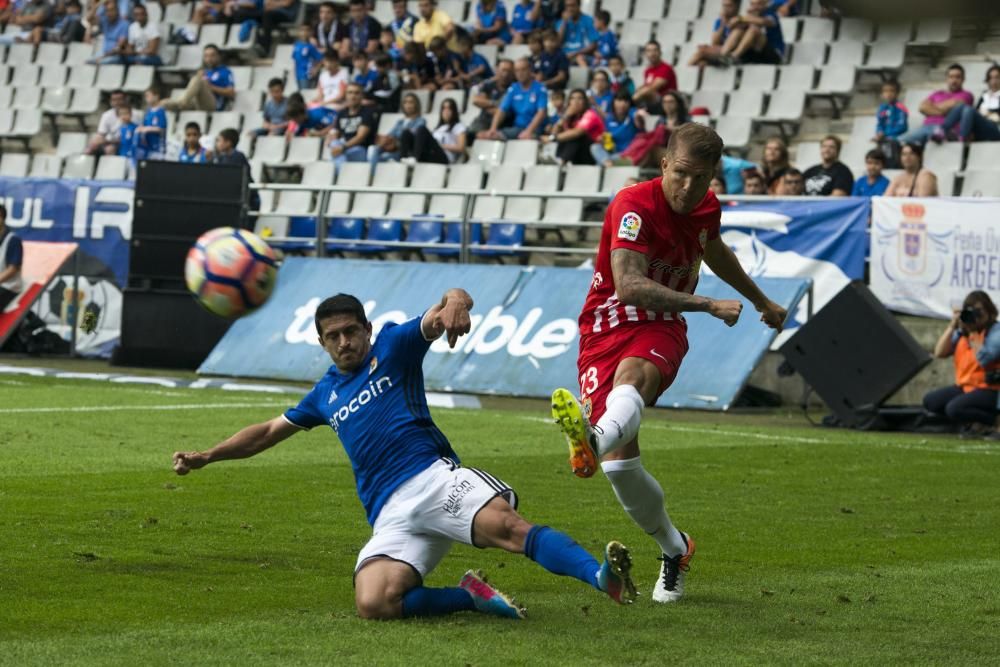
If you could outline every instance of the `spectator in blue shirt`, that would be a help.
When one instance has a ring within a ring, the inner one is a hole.
[[[565,7],[562,17],[556,24],[555,28],[560,38],[564,52],[570,61],[584,67],[588,66],[588,57],[597,51],[598,33],[594,24],[593,18],[581,12],[580,0],[566,0]]]
[[[518,139],[534,139],[539,135],[544,123],[548,101],[547,91],[544,86],[533,78],[529,58],[519,58],[515,63],[515,83],[510,86],[495,113],[489,129],[479,133],[478,138],[495,140]],[[513,125],[504,128],[504,121],[509,116],[513,116]]]
[[[190,164],[205,164],[211,160],[211,153],[204,148],[201,144],[201,130],[200,125],[196,122],[189,122],[185,125],[184,134],[184,141],[178,156],[178,162]]]
[[[228,101],[235,97],[234,79],[231,70],[222,64],[220,50],[215,44],[208,44],[203,51],[203,66],[189,82],[180,98],[164,101],[164,107],[169,110],[187,110],[220,111],[225,110]]]
[[[406,0],[393,0],[392,5],[394,19],[389,23],[389,27],[393,33],[397,49],[402,49],[405,44],[413,39],[413,29],[419,18],[407,10],[407,4]]]
[[[644,131],[643,122],[636,114],[631,94],[623,89],[614,96],[611,112],[606,115],[604,120],[606,131],[602,141],[591,143],[590,150],[597,165],[606,167],[614,165],[615,161],[620,158],[622,153],[639,133]]]
[[[559,36],[555,31],[550,30],[543,33],[543,50],[539,55],[533,66],[537,80],[541,82],[549,89],[564,89],[568,81],[570,62],[561,48]]]
[[[473,37],[478,44],[492,44],[501,46],[511,42],[512,36],[507,23],[507,10],[502,0],[481,0],[475,6],[476,21],[469,27]]]
[[[6,227],[7,208],[0,202],[0,314],[19,295],[23,288],[21,276],[21,270],[23,263],[23,247],[21,239]]]
[[[249,131],[251,136],[278,135],[285,134],[288,124],[288,112],[289,98],[284,97],[284,82],[282,78],[274,77],[268,81],[268,97],[264,104],[263,111],[263,126]]]
[[[866,174],[855,181],[852,189],[851,196],[869,197],[882,195],[889,186],[889,180],[882,173],[885,163],[885,155],[879,150],[871,150],[865,155]]]
[[[565,112],[566,100],[566,94],[564,89],[557,89],[548,92],[549,99],[546,111],[543,134],[550,134],[562,118]]]
[[[748,173],[760,173],[757,165],[754,163],[741,158],[726,155],[722,155],[721,168],[723,178],[726,184],[726,189],[728,194],[743,194],[745,185],[745,175]]]
[[[424,87],[432,90],[437,89],[456,89],[461,87],[463,70],[463,64],[458,54],[449,50],[447,46],[447,42],[444,37],[438,36],[431,39],[426,56],[434,73],[434,78],[432,82],[427,82]]]
[[[514,5],[510,25],[512,36],[512,42],[516,44],[525,43],[529,34],[543,26],[539,17],[535,0],[520,0]]]
[[[371,65],[368,55],[364,52],[358,51],[353,54],[352,59],[352,75],[350,81],[359,84],[365,92],[367,94],[377,78],[377,74]]]
[[[166,148],[166,134],[167,120],[166,113],[161,104],[161,95],[158,88],[152,86],[143,93],[147,108],[141,124],[136,130],[136,157],[140,159],[162,159]]]
[[[464,87],[469,88],[480,83],[485,80],[493,77],[493,71],[488,60],[481,54],[474,50],[473,40],[466,35],[460,35],[457,39],[458,53],[461,63],[461,71],[459,77]]]
[[[603,70],[597,70],[592,73],[590,87],[586,92],[592,108],[600,114],[603,119],[611,113],[614,96],[610,89],[610,81],[607,73]]]
[[[785,45],[778,17],[768,4],[768,0],[750,0],[747,11],[736,16],[730,28],[730,34],[722,48],[722,63],[728,65],[739,63],[752,64],[780,64],[784,55]]]
[[[603,9],[596,11],[594,17],[595,27],[598,33],[597,48],[589,63],[590,67],[599,67],[606,66],[611,58],[618,55],[618,46],[616,37],[614,31],[611,27],[611,16],[609,12]]]
[[[314,88],[318,71],[323,59],[323,53],[311,42],[313,29],[307,24],[303,24],[299,29],[299,38],[294,43],[292,49],[292,58],[294,63],[295,75],[299,90]]]
[[[337,118],[337,111],[323,107],[307,108],[303,99],[299,93],[295,93],[289,97],[289,101],[287,114],[289,122],[286,131],[286,137],[299,136],[316,136],[325,137],[334,129]]]
[[[118,109],[118,116],[121,123],[119,131],[117,155],[131,159],[135,159],[136,137],[136,131],[139,127],[132,120],[132,111],[131,107],[126,105]]]
[[[890,80],[883,83],[881,89],[881,96],[882,102],[878,108],[877,113],[876,133],[873,140],[879,142],[885,139],[896,139],[908,131],[908,110],[898,99],[900,91],[900,84],[895,80]]]
[[[790,17],[799,16],[800,10],[797,0],[771,0],[770,9],[780,16],[785,17]]]
[[[404,131],[414,131],[418,128],[425,126],[420,100],[413,92],[403,94],[401,105],[402,116],[393,126],[387,134],[376,134],[374,143],[367,148],[367,158],[373,169],[381,161],[398,161],[400,157],[400,137]]]
[[[610,56],[608,63],[608,72],[610,87],[613,94],[617,95],[620,91],[624,90],[633,96],[635,92],[635,85],[630,76],[624,64],[624,61],[620,55]]]
[[[104,10],[104,16],[96,20],[102,40],[101,55],[88,61],[92,63],[113,64],[121,62],[121,58],[126,49],[129,26],[128,21],[120,15],[118,6],[114,0],[106,0],[103,6]],[[89,37],[93,36],[92,32]]]

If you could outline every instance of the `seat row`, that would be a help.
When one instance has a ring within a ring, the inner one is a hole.
[[[57,154],[37,154],[30,156],[26,153],[17,153],[5,152],[0,158],[0,176],[18,178],[30,177],[107,180],[126,180],[129,176],[129,159],[114,155],[108,155],[97,157],[80,154],[71,155],[65,158]]]

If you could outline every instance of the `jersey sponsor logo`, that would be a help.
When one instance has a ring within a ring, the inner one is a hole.
[[[449,493],[442,507],[445,512],[453,516],[457,516],[461,510],[463,498],[475,488],[471,481],[466,479],[457,484]]]
[[[331,390],[330,397],[329,395],[328,401],[328,405],[330,405],[337,399],[338,395],[336,391],[337,390]]]
[[[341,425],[349,419],[351,415],[356,413],[363,407],[384,393],[387,389],[391,389],[393,385],[389,377],[383,377],[371,382],[346,404],[342,406],[332,414],[329,421],[334,431],[338,433]]]
[[[642,221],[640,216],[635,212],[627,212],[621,219],[618,234],[618,238],[625,239],[631,241],[636,241],[641,227]]]

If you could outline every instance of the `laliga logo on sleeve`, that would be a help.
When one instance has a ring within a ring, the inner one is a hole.
[[[621,218],[620,225],[618,232],[618,238],[624,239],[632,241],[636,241],[642,224],[641,217],[635,212],[628,212]]]

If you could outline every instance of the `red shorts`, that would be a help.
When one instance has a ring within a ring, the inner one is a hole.
[[[657,398],[673,383],[688,348],[686,323],[682,321],[667,321],[663,322],[648,322],[619,326],[607,332],[581,337],[578,364],[581,402],[585,413],[593,424],[604,414],[606,399],[614,385],[614,378],[619,365],[625,358],[636,357],[648,360],[659,369],[661,381],[657,394]]]

